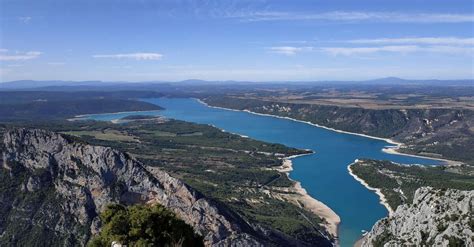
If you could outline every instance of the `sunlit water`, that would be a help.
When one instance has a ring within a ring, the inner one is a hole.
[[[291,179],[298,180],[311,196],[323,202],[335,211],[340,217],[342,222],[339,227],[339,239],[341,246],[352,246],[355,241],[360,238],[363,230],[370,230],[373,224],[379,219],[387,215],[387,211],[379,202],[378,196],[364,187],[348,173],[347,166],[356,159],[367,158],[386,160],[407,164],[439,164],[439,161],[399,155],[386,154],[380,150],[390,144],[384,141],[355,135],[340,133],[300,122],[266,116],[257,115],[245,112],[220,109],[209,107],[193,99],[157,98],[143,100],[161,106],[166,110],[145,112],[93,115],[88,117],[97,120],[113,120],[129,115],[159,115],[171,118],[205,124],[210,124],[227,131],[251,137],[262,141],[280,143],[292,147],[315,150],[315,154],[299,157],[293,160],[293,170],[290,175]]]

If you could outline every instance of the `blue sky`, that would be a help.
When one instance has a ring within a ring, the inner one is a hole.
[[[391,76],[416,79],[451,79],[474,78],[474,7],[472,1],[451,0],[343,1],[292,0],[284,1],[244,0],[240,1],[208,0],[197,1],[101,0],[0,0],[0,81],[28,79],[41,80],[172,81],[188,79],[269,81],[360,80]]]

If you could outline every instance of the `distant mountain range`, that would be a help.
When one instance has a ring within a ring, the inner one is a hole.
[[[474,79],[448,80],[439,80],[435,79],[423,80],[413,80],[394,77],[386,77],[377,79],[361,81],[271,81],[263,82],[241,81],[210,81],[194,79],[179,81],[154,81],[138,82],[116,81],[63,81],[59,80],[47,81],[23,80],[6,82],[0,83],[0,90],[19,90],[42,89],[56,90],[60,88],[69,87],[88,89],[114,87],[114,88],[118,87],[122,89],[134,89],[142,87],[163,85],[176,86],[221,85],[256,85],[273,84],[283,85],[287,84],[298,85],[338,84],[336,85],[348,84],[371,85],[421,85],[444,86],[474,86]]]

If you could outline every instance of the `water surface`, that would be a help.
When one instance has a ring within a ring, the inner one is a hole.
[[[166,110],[144,112],[90,115],[90,118],[98,120],[113,120],[129,115],[160,115],[176,119],[205,124],[211,124],[219,128],[263,141],[279,143],[292,147],[315,150],[315,154],[299,157],[293,160],[294,171],[291,172],[290,177],[300,182],[310,195],[326,204],[340,216],[342,222],[339,227],[340,241],[341,246],[352,246],[355,241],[360,238],[363,230],[370,230],[373,224],[379,219],[386,216],[388,212],[379,202],[378,196],[364,187],[348,174],[347,166],[356,159],[367,158],[386,160],[407,164],[439,164],[440,161],[385,153],[380,150],[390,144],[384,141],[360,136],[336,132],[304,123],[285,119],[257,115],[245,112],[212,108],[200,103],[196,99],[157,98],[155,99],[145,99],[145,101],[162,106]]]

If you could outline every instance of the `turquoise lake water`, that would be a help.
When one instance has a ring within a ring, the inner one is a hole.
[[[113,120],[129,115],[159,115],[171,118],[205,124],[211,124],[226,131],[243,135],[263,141],[279,143],[293,147],[314,150],[315,154],[300,157],[293,159],[293,170],[290,174],[291,178],[300,182],[311,196],[324,203],[334,210],[342,218],[339,227],[339,241],[341,246],[352,246],[355,241],[360,238],[363,230],[370,230],[373,224],[379,219],[386,216],[388,212],[379,202],[378,196],[364,187],[348,173],[347,166],[356,159],[369,158],[387,160],[405,164],[439,164],[439,161],[385,153],[380,150],[390,144],[384,141],[360,136],[341,133],[290,120],[266,116],[262,116],[244,112],[212,108],[200,103],[194,99],[158,98],[143,100],[161,106],[166,110],[134,113],[107,114],[93,115],[88,117],[97,120]]]

